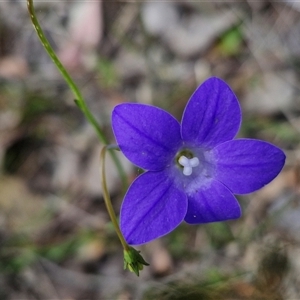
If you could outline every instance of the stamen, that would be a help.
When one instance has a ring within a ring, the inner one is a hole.
[[[199,165],[199,159],[196,157],[192,157],[194,158],[190,159],[190,163],[191,167],[195,167]]]
[[[190,176],[192,173],[192,167],[186,166],[185,168],[184,166],[183,173],[185,176]]]
[[[196,157],[194,157],[190,159],[184,156],[181,156],[178,161],[181,166],[182,164],[183,168],[183,174],[186,176],[190,176],[192,173],[192,168],[198,166],[199,164],[199,159]]]
[[[189,166],[189,159],[187,157],[183,156],[181,156],[178,161],[183,167],[185,167]]]

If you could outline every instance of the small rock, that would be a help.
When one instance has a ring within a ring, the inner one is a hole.
[[[290,196],[292,195],[287,195],[281,198],[277,201],[270,207],[269,212],[270,216],[277,216],[273,218],[274,225],[279,231],[284,232],[286,236],[295,241],[300,242],[300,201],[296,198]]]
[[[281,65],[284,60],[291,58],[287,56],[287,52],[280,36],[274,24],[272,24],[271,20],[266,16],[265,18],[259,17],[254,18],[249,21],[245,20],[242,27],[243,31],[243,35],[246,40],[247,45],[256,64],[263,70],[268,70],[279,65]],[[268,21],[265,20],[267,17]]]
[[[223,11],[209,16],[199,15],[194,15],[185,23],[182,22],[174,25],[169,31],[166,31],[165,36],[166,41],[171,50],[172,50],[178,55],[185,58],[192,57],[200,53],[208,48],[214,40],[236,23],[238,19],[237,15],[231,11]]]
[[[136,92],[136,99],[137,99],[139,103],[148,104],[153,104],[153,91],[149,82],[148,81],[144,81],[137,87]]]
[[[260,253],[261,249],[261,246],[256,243],[250,243],[252,244],[248,244],[246,250],[245,248],[245,253],[242,262],[246,269],[252,272],[256,272],[259,266],[258,253]]]
[[[180,18],[180,6],[176,5],[176,3],[156,2],[146,2],[142,9],[142,17],[146,30],[151,34],[159,37],[164,41],[165,41],[170,49],[179,56],[187,58],[195,55],[206,49],[215,38],[235,24],[238,20],[238,15],[231,10],[221,11],[210,15],[194,13],[187,18]]]
[[[300,56],[300,42],[299,38],[300,34],[300,22],[297,22],[291,26],[288,31],[283,34],[283,38],[285,46],[289,49],[286,50],[292,55],[297,57],[298,59]],[[299,13],[300,11],[300,2],[297,2],[299,6]]]
[[[137,53],[129,52],[125,51],[121,51],[115,61],[115,65],[116,71],[121,78],[126,79],[130,79],[134,77],[138,77],[145,76],[147,72],[147,67],[145,59],[145,57]]]
[[[169,29],[178,22],[179,15],[173,3],[169,2],[152,2],[147,1],[142,7],[142,19],[145,27],[148,32],[153,35],[158,36],[162,35],[165,31]]]
[[[282,1],[296,10],[300,12],[300,3],[299,1],[291,0],[284,0]]]
[[[7,79],[24,79],[28,74],[28,66],[26,61],[20,56],[9,56],[1,58],[0,63],[0,77],[3,77]]]
[[[194,71],[196,79],[196,82],[200,83],[207,79],[210,75],[211,77],[211,68],[210,66],[205,60],[201,59],[197,61],[194,67]]]
[[[96,261],[100,259],[105,253],[105,248],[103,242],[102,242],[98,239],[96,240],[90,241],[81,246],[78,250],[77,256],[78,255],[77,259],[78,259],[83,263],[92,261]]]
[[[100,42],[102,37],[103,31],[102,3],[97,1],[84,1],[82,2],[76,2],[72,7],[70,14],[69,34],[70,38],[61,45],[58,56],[59,56],[64,66],[72,70],[78,69],[80,67],[84,66],[88,69],[94,67],[96,63],[96,59],[91,60],[91,58],[95,52],[97,46]]]
[[[293,95],[294,91],[294,87],[297,84],[296,77],[293,71],[284,71],[279,73],[269,72],[264,73],[261,77],[257,78],[256,82],[250,82],[248,87],[247,92],[244,103],[244,107],[245,111],[249,113],[262,114],[274,114],[282,111],[282,109],[286,110],[290,110],[294,108],[294,99]]]
[[[168,274],[173,268],[173,264],[172,259],[169,253],[165,247],[163,245],[160,240],[156,240],[149,244],[148,248],[151,252],[150,266],[154,274],[158,276],[162,276]]]
[[[45,208],[45,204],[40,197],[31,193],[27,187],[24,181],[15,177],[2,176],[0,179],[0,188],[1,192],[0,203],[0,210],[4,215],[5,219],[5,223],[9,224],[9,229],[10,229],[19,233],[31,227],[38,228],[42,224],[33,221],[35,220],[37,221],[39,217]]]

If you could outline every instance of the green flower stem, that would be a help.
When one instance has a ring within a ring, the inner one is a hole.
[[[119,226],[116,215],[113,208],[110,197],[107,187],[105,172],[105,159],[106,151],[109,150],[113,150],[117,148],[114,146],[104,146],[100,154],[101,183],[103,195],[105,203],[107,210],[119,239],[125,251],[129,251],[130,247],[125,240]]]
[[[75,97],[75,102],[95,130],[99,139],[104,145],[108,145],[108,141],[103,132],[101,128],[95,118],[90,111],[79,89],[66,70],[56,55],[54,51],[46,37],[36,17],[34,8],[32,0],[27,0],[28,9],[32,23],[42,44],[46,51],[53,61],[57,67],[72,91]],[[115,152],[110,151],[110,153],[118,171],[122,181],[124,192],[128,186],[127,176]]]
[[[124,269],[128,269],[129,271],[134,272],[138,277],[140,272],[144,266],[149,266],[142,256],[139,251],[128,245],[124,238],[119,226],[116,215],[113,208],[110,197],[107,187],[105,172],[105,156],[107,150],[119,150],[118,146],[114,145],[105,145],[101,151],[100,156],[100,163],[101,183],[103,195],[106,207],[107,210],[116,232],[121,243],[123,248],[124,262]]]

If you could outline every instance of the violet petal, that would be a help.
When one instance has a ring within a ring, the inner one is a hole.
[[[120,223],[121,230],[128,244],[133,245],[143,244],[160,237],[168,233],[177,227],[183,220],[187,210],[187,198],[184,192],[173,185],[173,182],[165,172],[146,172],[138,177],[132,184],[126,194],[121,208]]]
[[[118,144],[121,150],[130,161],[136,165],[142,168],[153,171],[161,170],[169,164],[175,155],[182,142],[180,135],[180,125],[175,118],[164,110],[148,105],[128,103],[124,103],[115,107],[112,114],[112,126]]]
[[[220,221],[239,218],[241,215],[241,211],[239,203],[229,189],[221,183],[212,179],[211,181],[193,192],[188,194],[188,210],[185,219],[186,222],[190,224],[196,224],[212,222]]]
[[[199,86],[191,97],[185,109],[182,120],[182,136],[183,140],[194,144],[193,145],[207,148],[211,148],[221,143],[234,138],[239,129],[241,121],[241,110],[237,98],[231,89],[223,80],[213,77],[212,77]]]
[[[259,189],[274,179],[283,168],[285,161],[285,155],[283,151],[270,143],[262,141],[249,139],[238,139],[223,143],[212,150],[212,163],[215,164],[215,179],[223,183],[235,194],[244,194],[252,192]]]

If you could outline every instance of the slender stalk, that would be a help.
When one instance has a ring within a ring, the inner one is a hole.
[[[57,67],[75,96],[75,102],[81,110],[89,122],[95,130],[99,139],[104,145],[108,145],[108,141],[101,128],[93,115],[90,111],[79,89],[56,55],[54,51],[46,37],[36,17],[34,8],[32,0],[27,0],[28,9],[32,23],[35,29],[40,40],[46,51],[53,61]],[[115,164],[123,183],[123,189],[126,190],[128,184],[126,175],[121,163],[117,156],[115,152],[111,151],[110,150],[110,154]]]
[[[119,239],[124,249],[124,250],[129,251],[130,247],[125,240],[119,226],[116,215],[113,208],[110,197],[107,187],[105,172],[105,159],[106,151],[110,148],[112,151],[112,147],[111,149],[110,146],[104,146],[101,151],[100,156],[100,161],[101,183],[103,195],[105,203],[107,210]]]

